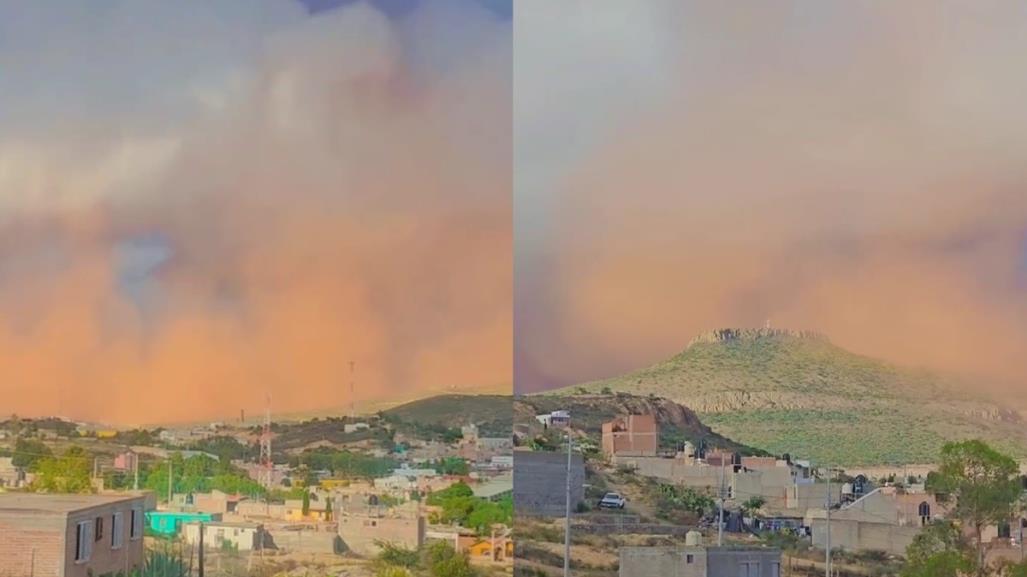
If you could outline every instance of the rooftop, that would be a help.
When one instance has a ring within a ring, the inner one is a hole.
[[[0,493],[0,513],[64,514],[120,502],[144,498],[140,495],[131,494],[101,495],[42,494],[36,493],[10,493]]]

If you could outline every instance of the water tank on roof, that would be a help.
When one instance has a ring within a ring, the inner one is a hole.
[[[703,537],[701,533],[693,530],[686,533],[685,540],[685,545],[689,547],[698,547],[702,546]]]

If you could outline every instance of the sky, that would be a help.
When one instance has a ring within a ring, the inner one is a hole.
[[[349,407],[349,361],[355,361],[356,400],[407,399],[433,391],[511,385],[512,272],[511,173],[512,39],[510,10],[492,0],[351,1],[237,0],[187,2],[82,0],[53,3],[0,1],[0,412],[31,416],[49,414],[125,425],[227,417],[263,409],[270,394],[276,413]]]
[[[1027,392],[1027,159],[1027,7],[1021,2],[818,2],[814,0],[746,3],[592,0],[519,0],[514,16],[514,387],[524,393],[623,373],[664,359],[682,350],[696,333],[715,328],[764,326],[822,331],[844,348],[897,363],[958,375],[980,391]]]

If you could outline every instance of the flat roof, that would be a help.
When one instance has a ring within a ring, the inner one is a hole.
[[[51,494],[9,492],[0,494],[0,513],[27,513],[50,514],[64,514],[120,502],[143,499],[143,495],[129,494],[107,495],[73,494]]]

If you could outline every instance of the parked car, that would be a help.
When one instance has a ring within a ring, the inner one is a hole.
[[[610,508],[623,509],[625,505],[625,499],[617,493],[606,493],[603,498],[599,501],[598,506],[601,508]]]

